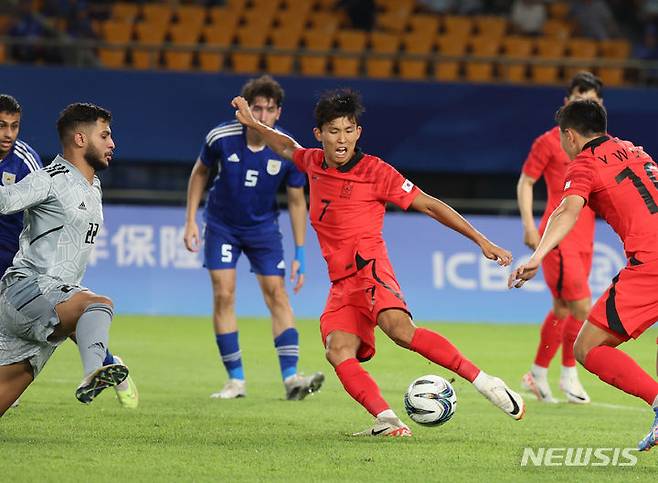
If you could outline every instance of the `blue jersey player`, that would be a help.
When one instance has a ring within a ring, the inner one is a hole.
[[[279,186],[285,182],[292,229],[296,248],[291,270],[291,281],[296,282],[294,292],[298,291],[304,283],[304,245],[307,211],[304,192],[305,176],[289,161],[270,150],[257,132],[234,120],[217,125],[208,133],[189,180],[184,241],[188,250],[199,251],[200,237],[196,213],[212,169],[219,171],[208,194],[204,215],[204,265],[209,271],[213,289],[214,308],[213,319],[217,346],[229,378],[222,390],[212,394],[212,398],[229,399],[246,396],[246,387],[238,336],[238,329],[235,308],[236,264],[242,252],[246,255],[259,283],[267,306],[271,314],[274,343],[278,356],[287,399],[298,400],[319,389],[325,377],[320,372],[307,377],[296,373],[299,350],[298,335],[284,283],[285,266],[276,199]],[[280,117],[284,92],[279,83],[267,75],[251,80],[243,86],[242,92],[256,118],[273,128]]]
[[[21,117],[21,106],[14,97],[0,93],[0,186],[6,186],[17,183],[29,174],[43,167],[40,157],[28,144],[18,139]],[[19,248],[19,237],[23,227],[23,211],[8,215],[0,215],[0,276],[1,278],[10,266]],[[118,400],[123,407],[133,409],[137,407],[139,401],[137,387],[129,375],[121,384],[114,386]],[[119,357],[113,355],[107,349],[104,365],[117,363],[124,364]],[[17,400],[11,407],[19,405]]]

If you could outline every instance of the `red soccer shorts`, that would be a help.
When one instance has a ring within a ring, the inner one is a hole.
[[[658,259],[643,264],[635,265],[628,264],[613,280],[612,284],[596,302],[588,318],[589,322],[625,340],[638,337],[658,320],[658,269]]]
[[[591,269],[593,252],[588,252],[566,251],[559,248],[550,251],[543,260],[542,265],[545,280],[554,298],[559,298],[568,301],[575,301],[590,298],[591,294],[589,287],[588,280]]]
[[[357,353],[357,358],[362,362],[371,359],[375,353],[375,330],[379,313],[387,309],[400,309],[408,313],[408,308],[402,296],[401,290],[388,259],[383,257],[367,261],[363,260],[366,264],[355,274],[337,281],[332,284],[324,312],[320,318],[320,327],[323,343],[326,347],[327,336],[335,331],[341,331],[353,334],[359,337],[361,344]]]

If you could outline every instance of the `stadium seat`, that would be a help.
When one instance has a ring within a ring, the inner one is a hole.
[[[443,26],[442,31],[444,35],[454,38],[455,37],[469,37],[473,29],[473,21],[470,17],[460,16],[454,16],[448,15],[443,18]]]
[[[533,45],[531,38],[519,36],[510,36],[503,39],[504,58],[519,61],[526,60],[531,57]],[[501,78],[509,82],[520,83],[525,82],[527,77],[527,65],[524,63],[514,63],[510,64],[502,64],[500,67]]]
[[[321,76],[326,74],[327,63],[328,57],[328,53],[319,53],[317,54],[302,54],[300,57],[300,70],[303,75],[316,76]],[[303,36],[305,47],[310,50],[327,51],[331,49],[333,42],[333,36],[329,35],[324,31],[312,30],[308,30]]]
[[[571,8],[568,2],[555,1],[553,2],[549,2],[547,6],[548,8],[548,12],[549,18],[554,19],[566,19],[569,13]]]
[[[412,32],[417,33],[425,33],[433,38],[438,34],[439,26],[440,25],[438,16],[429,14],[418,14],[410,16],[408,23]]]
[[[631,50],[631,46],[629,41],[622,39],[614,39],[612,40],[604,40],[599,43],[603,58],[621,60],[626,59],[630,56]],[[618,86],[624,84],[624,69],[620,67],[600,67],[597,72],[606,86]]]
[[[277,10],[279,9],[280,3],[278,0],[251,0],[249,9],[258,11],[263,15],[272,18]]]
[[[233,70],[237,73],[254,73],[260,70],[261,53],[234,52],[231,56],[233,65]],[[236,36],[238,40],[238,46],[245,48],[260,48],[264,47],[267,36],[267,31],[260,29],[251,28],[244,26],[238,29]]]
[[[246,0],[226,0],[224,3],[226,9],[230,10],[238,14],[244,10],[245,10]]]
[[[364,52],[367,38],[365,32],[358,30],[342,30],[337,33],[336,39],[338,52],[344,52],[354,54],[358,54]],[[343,77],[355,77],[360,74],[362,59],[361,57],[341,55],[339,54],[332,57],[333,72],[334,76]]]
[[[414,32],[403,35],[402,42],[405,54],[423,54],[428,55],[431,51],[434,45],[434,38],[430,38],[424,33],[412,33]],[[428,64],[427,60],[421,59],[410,59],[402,57],[399,63],[400,75],[401,78],[410,80],[425,79],[427,76],[427,68]]]
[[[302,33],[301,29],[293,28],[286,28],[281,26],[271,32],[271,46],[277,49],[297,49],[301,38]],[[267,53],[265,57],[267,71],[273,74],[288,74],[292,72],[294,63],[294,54],[271,54]]]
[[[505,36],[508,26],[507,19],[500,16],[479,16],[475,18],[475,23],[478,35],[483,37],[486,36],[491,38],[500,39]]]
[[[308,11],[302,10],[282,10],[277,13],[276,22],[278,28],[292,29],[301,32],[305,27],[308,17]]]
[[[310,26],[313,31],[323,31],[327,34],[333,36],[339,26],[339,17],[331,12],[315,12],[310,15]]]
[[[180,23],[171,25],[169,32],[172,44],[176,46],[192,47],[197,46],[201,31],[201,25],[195,28],[191,25]],[[179,51],[167,49],[164,54],[165,68],[173,70],[191,70],[194,52],[192,50],[188,51]]]
[[[399,36],[395,34],[375,31],[370,34],[371,54],[394,54],[398,52],[400,41]],[[393,74],[394,58],[378,58],[374,55],[369,55],[366,59],[365,65],[366,73],[369,77],[376,78],[390,78]]]
[[[4,64],[6,61],[7,57],[6,52],[6,48],[5,44],[0,44],[0,64]]]
[[[117,2],[112,4],[111,9],[111,19],[116,21],[131,22],[135,21],[139,14],[138,3],[122,2]]]
[[[160,50],[156,47],[161,45],[164,41],[167,30],[167,25],[158,22],[154,23],[140,22],[135,27],[137,42],[141,44],[145,44],[151,46],[151,48],[134,48],[132,54],[132,62],[133,68],[140,69],[150,69],[158,67],[160,54]]]
[[[473,82],[491,82],[494,78],[494,63],[491,61],[477,61],[473,60],[467,62],[465,68],[466,80]],[[500,43],[497,39],[487,36],[475,36],[470,39],[470,45],[472,54],[476,56],[490,57],[494,57],[498,55],[500,48]]]
[[[558,39],[545,37],[540,38],[536,41],[537,53],[536,58],[543,60],[558,60],[562,58],[565,50],[565,44]],[[544,84],[554,84],[559,81],[560,70],[558,65],[531,65],[531,78],[535,83]]]
[[[224,7],[212,7],[209,11],[210,24],[225,29],[229,29],[234,31],[239,23],[240,15],[238,12]]]
[[[542,30],[544,35],[564,40],[570,37],[573,30],[572,25],[568,21],[564,20],[560,20],[548,19],[544,24]]]
[[[173,9],[171,5],[166,3],[146,3],[142,5],[142,10],[143,22],[152,25],[160,24],[166,26],[170,23],[173,13]]]
[[[243,12],[242,17],[244,24],[241,28],[247,28],[255,30],[264,30],[267,34],[272,24],[274,19],[273,14],[263,14],[260,10],[253,8],[255,9],[248,9]]]
[[[570,78],[579,71],[584,70],[592,70],[591,65],[587,63],[587,59],[593,59],[597,56],[598,50],[598,45],[596,41],[590,39],[580,38],[571,38],[567,44],[567,48],[570,58],[574,60],[578,59],[583,61],[582,64],[575,66],[567,66],[565,69],[565,77]]]
[[[290,12],[307,18],[309,14],[313,7],[313,2],[306,0],[285,0],[284,3],[285,8],[284,12]]]
[[[393,10],[377,14],[375,23],[376,29],[386,31],[397,33],[401,33],[405,30],[410,13],[410,11],[402,10]]]
[[[186,5],[181,5],[176,8],[175,15],[179,24],[187,25],[193,28],[196,27],[199,31],[205,23],[206,19],[206,9],[200,5],[188,4]]]
[[[457,36],[443,35],[438,37],[437,42],[438,50],[442,55],[453,56],[461,56],[465,54],[467,44],[467,40],[460,35]],[[459,79],[460,75],[460,62],[456,60],[441,60],[434,63],[434,77],[439,80],[446,81],[455,81]]]
[[[234,26],[226,28],[222,28],[214,25],[206,25],[202,31],[202,36],[207,47],[229,47],[232,43],[235,31]],[[199,54],[199,66],[202,71],[211,72],[216,72],[222,69],[227,54],[223,53],[207,52],[201,51]]]
[[[110,44],[122,45],[131,41],[133,32],[133,24],[123,21],[108,20],[101,25],[101,35],[104,41]],[[114,48],[99,48],[98,55],[100,61],[103,66],[111,68],[119,68],[124,67],[126,59],[126,49],[123,46]]]

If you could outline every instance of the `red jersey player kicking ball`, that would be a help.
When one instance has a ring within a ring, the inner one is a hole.
[[[658,166],[640,147],[607,135],[607,115],[603,106],[592,100],[571,102],[560,109],[556,117],[560,129],[561,145],[572,161],[567,171],[562,202],[552,214],[542,238],[528,263],[519,267],[510,275],[509,287],[518,287],[535,276],[543,259],[572,229],[586,203],[610,225],[623,241],[628,263],[612,281],[611,285],[595,304],[577,337],[574,347],[576,359],[589,371],[605,382],[646,401],[653,409],[655,418],[649,434],[639,443],[639,450],[648,450],[658,443],[658,383],[629,356],[616,347],[622,343],[638,337],[658,320],[658,215]]]
[[[245,125],[258,131],[269,146],[280,155],[293,160],[297,167],[308,175],[310,190],[310,218],[326,262],[332,284],[325,309],[320,319],[320,327],[327,358],[347,392],[376,418],[373,426],[355,435],[387,436],[411,436],[411,431],[398,417],[383,398],[376,383],[360,364],[375,355],[374,330],[377,326],[398,345],[415,352],[470,381],[479,392],[508,415],[519,421],[524,416],[525,402],[500,379],[486,374],[460,353],[452,343],[437,333],[414,325],[388,257],[382,233],[386,202],[392,202],[404,209],[412,207],[469,238],[479,245],[485,257],[505,266],[511,264],[512,254],[492,243],[449,206],[423,192],[383,160],[361,152],[356,146],[362,130],[358,120],[363,108],[358,94],[350,89],[324,93],[315,107],[316,127],[312,130],[323,149],[304,149],[292,139],[260,123],[253,117],[245,100],[239,96],[233,99],[237,119]]]

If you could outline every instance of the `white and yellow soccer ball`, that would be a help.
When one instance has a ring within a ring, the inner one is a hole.
[[[438,426],[444,424],[452,418],[456,410],[457,404],[457,399],[456,394],[451,384],[445,379],[439,376],[433,375],[427,375],[418,378],[411,383],[404,396],[404,403],[407,413],[412,420],[422,425],[433,426]]]

